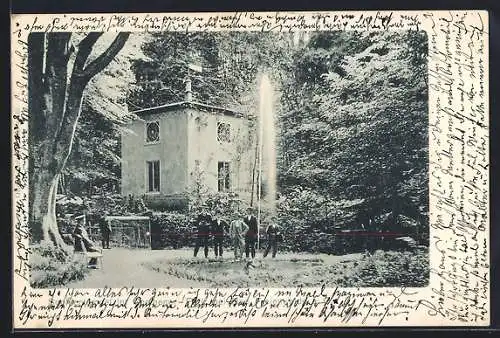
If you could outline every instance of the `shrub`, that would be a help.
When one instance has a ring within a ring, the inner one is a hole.
[[[152,249],[161,249],[169,247],[172,248],[180,248],[186,246],[192,246],[194,242],[193,230],[194,224],[187,215],[178,213],[171,213],[163,212],[161,213],[153,213],[151,219],[151,237]]]
[[[377,250],[374,254],[360,261],[353,273],[345,277],[344,285],[355,286],[360,286],[381,287],[394,286],[423,287],[428,283],[429,277],[429,261],[428,252],[424,250],[397,252],[399,251],[387,251]]]
[[[164,258],[142,264],[147,268],[184,279],[207,282],[211,287],[254,286],[272,285],[272,287],[286,287],[302,285],[307,287],[325,284],[329,286],[350,287],[423,287],[427,285],[429,280],[428,253],[422,249],[416,252],[386,252],[379,250],[372,255],[358,255],[340,260],[333,260],[321,255],[317,256],[309,254],[279,255],[276,259],[260,260],[254,262],[250,271],[244,262],[207,260],[195,260],[183,258],[171,259]]]
[[[41,288],[64,285],[72,281],[83,279],[88,270],[86,257],[82,255],[75,255],[71,252],[68,253],[61,248],[54,247],[46,243],[31,245],[32,252],[30,256],[31,274],[31,286],[35,288]]]

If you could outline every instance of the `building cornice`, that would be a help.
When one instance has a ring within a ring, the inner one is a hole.
[[[242,118],[246,118],[251,120],[255,119],[255,115],[248,115],[226,108],[205,104],[193,101],[189,102],[185,101],[178,102],[142,109],[130,112],[130,114],[140,115],[139,116],[143,115],[156,114],[181,108],[191,108],[210,113],[221,113],[227,116],[230,116]]]

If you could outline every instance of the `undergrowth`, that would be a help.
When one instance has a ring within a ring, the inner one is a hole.
[[[333,263],[318,257],[306,259],[298,258],[281,258],[273,260],[255,260],[250,268],[246,266],[247,262],[234,262],[226,261],[222,262],[187,259],[167,260],[163,259],[144,264],[146,267],[155,271],[194,281],[206,281],[213,287],[249,286],[289,287],[296,286],[316,286],[324,284],[328,286],[353,287],[423,287],[427,285],[429,278],[429,263],[427,251],[422,250],[412,251],[387,251],[378,250],[372,255],[358,255],[354,258],[341,256]]]
[[[30,264],[31,268],[31,286],[34,288],[44,288],[56,286],[63,286],[70,282],[83,279],[88,271],[87,264],[87,260],[85,256],[73,253],[73,251],[67,252],[61,248],[56,248],[46,243],[44,244],[36,244],[31,246]]]

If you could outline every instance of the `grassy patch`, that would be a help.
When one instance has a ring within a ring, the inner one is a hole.
[[[45,244],[31,245],[32,252],[30,256],[31,274],[31,286],[34,288],[43,288],[57,286],[62,286],[72,281],[83,279],[88,271],[87,264],[87,258],[82,255],[75,255],[72,253],[67,253],[61,249],[52,247]]]
[[[428,256],[427,251],[405,252],[391,252],[377,251],[374,255],[370,256],[359,255],[354,257],[350,256],[331,256],[295,255],[291,257],[285,255],[275,259],[258,259],[254,261],[252,266],[248,267],[246,262],[208,260],[187,258],[171,260],[163,259],[145,263],[144,266],[160,273],[164,273],[189,280],[208,282],[211,287],[253,286],[270,287],[315,286],[324,284],[328,286],[355,287],[399,286],[420,287],[427,285],[429,277]]]

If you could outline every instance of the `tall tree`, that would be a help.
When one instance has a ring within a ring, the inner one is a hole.
[[[131,63],[140,60],[148,60],[141,50],[141,46],[147,38],[147,34],[135,34],[130,35],[125,45],[109,65],[89,82],[83,98],[82,111],[75,133],[72,153],[63,172],[63,177],[60,192],[80,195],[86,192],[104,191],[111,192],[119,188],[119,181],[121,174],[121,164],[120,155],[121,149],[120,134],[127,125],[123,124],[133,117],[128,112],[126,101],[128,90],[136,80],[131,68]],[[108,47],[116,34],[104,34],[93,48],[93,54],[98,54]]]
[[[47,241],[56,246],[67,248],[58,230],[55,211],[57,190],[59,177],[71,153],[76,128],[81,113],[82,99],[87,86],[93,77],[105,69],[123,47],[130,33],[119,33],[110,45],[101,53],[91,60],[90,56],[96,44],[103,33],[88,33],[75,45],[73,33],[31,33],[28,39],[29,51],[29,122],[30,138],[29,142],[31,158],[30,167],[30,222],[33,242]]]
[[[428,209],[428,142],[427,129],[426,38],[424,34],[410,32],[394,33],[327,32],[314,34],[306,47],[295,54],[293,66],[294,75],[287,80],[289,84],[282,95],[283,111],[281,118],[282,124],[283,156],[287,164],[281,167],[280,178],[281,188],[299,208],[306,209],[308,214],[301,216],[309,219],[329,217],[327,212],[321,212],[327,204],[350,215],[346,223],[360,224],[364,213],[374,216],[388,213],[405,215],[418,220],[423,228],[427,227],[426,216]],[[315,205],[307,204],[306,200],[314,201]]]

